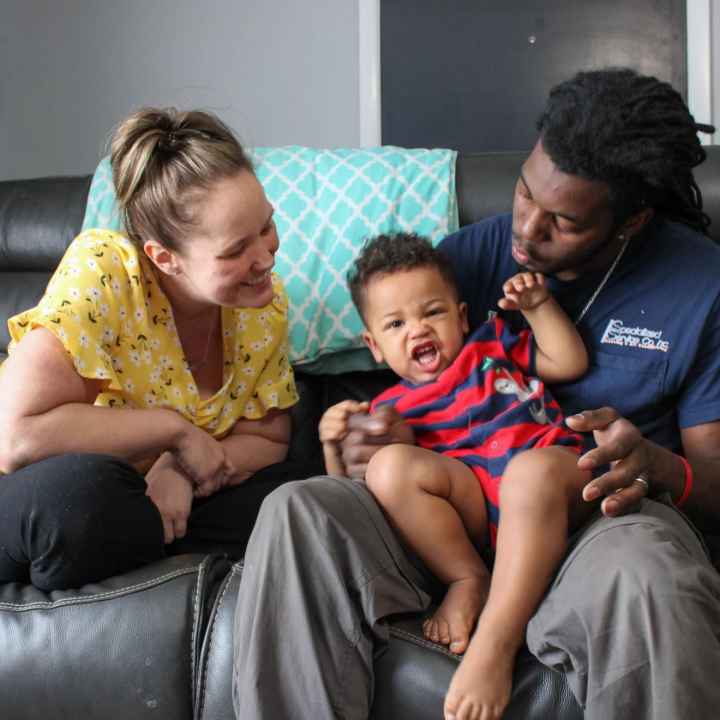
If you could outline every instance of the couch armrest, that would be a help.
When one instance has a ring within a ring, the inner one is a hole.
[[[14,583],[0,586],[0,694],[3,717],[22,720],[82,718],[86,720],[193,719],[193,671],[204,632],[207,600],[212,599],[219,577],[227,572],[228,564],[222,556],[180,556],[149,565],[132,572],[75,590],[47,592]]]

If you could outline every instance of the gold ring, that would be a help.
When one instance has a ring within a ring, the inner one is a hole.
[[[639,476],[635,478],[633,482],[641,483],[644,486],[645,490],[645,494],[648,495],[650,489],[648,481],[643,477]]]

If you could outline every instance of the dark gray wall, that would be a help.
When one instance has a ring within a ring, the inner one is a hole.
[[[358,72],[358,0],[0,0],[0,179],[92,172],[114,125],[132,110],[143,105],[175,105],[182,108],[199,107],[217,112],[250,145],[300,144],[327,147],[359,145]]]

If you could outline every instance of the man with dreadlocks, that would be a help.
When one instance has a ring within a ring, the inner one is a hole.
[[[441,244],[453,265],[472,328],[487,318],[506,280],[523,268],[547,275],[550,289],[580,330],[591,358],[590,372],[576,382],[552,387],[573,429],[588,433],[589,449],[577,463],[595,474],[583,493],[588,502],[603,497],[602,511],[568,541],[567,557],[527,627],[527,645],[540,661],[564,672],[588,720],[634,716],[638,720],[716,717],[720,706],[720,577],[710,562],[698,533],[676,508],[680,507],[703,529],[720,529],[720,320],[720,250],[703,234],[708,225],[692,169],[705,159],[695,123],[680,95],[670,85],[623,68],[581,73],[553,89],[538,124],[539,140],[519,172],[511,215],[490,218],[460,230]],[[384,620],[391,614],[426,610],[433,585],[397,540],[363,483],[314,478],[278,489],[265,501],[248,548],[236,613],[236,648],[233,690],[238,719],[367,718],[372,700],[373,649],[388,639]],[[400,437],[398,416],[377,414],[366,417],[346,439],[342,459],[349,476],[363,477],[368,460],[379,447]],[[445,720],[500,718],[506,703],[489,707],[473,699],[472,678],[465,677],[462,692],[445,698]],[[483,641],[490,653],[508,641],[501,623],[494,632],[484,631]]]

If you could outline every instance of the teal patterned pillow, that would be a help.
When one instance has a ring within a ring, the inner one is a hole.
[[[258,177],[275,209],[275,218],[281,243],[276,258],[276,270],[283,279],[289,296],[289,331],[292,362],[310,372],[343,372],[377,367],[361,341],[362,323],[352,304],[345,277],[365,239],[381,233],[414,232],[429,237],[435,244],[458,228],[455,182],[455,150],[404,149],[390,146],[368,149],[321,150],[297,146],[250,149]],[[107,157],[98,166],[92,183],[83,227],[120,227]]]

